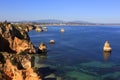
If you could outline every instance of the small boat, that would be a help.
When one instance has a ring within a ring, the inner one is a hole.
[[[48,31],[47,27],[43,26],[45,27],[42,27],[43,31]]]

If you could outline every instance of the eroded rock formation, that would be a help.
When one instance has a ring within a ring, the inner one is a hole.
[[[111,52],[112,50],[111,46],[110,48],[110,44],[107,40],[104,45],[103,50],[106,51]]]
[[[32,61],[33,61],[31,56],[29,55],[18,55],[12,54],[14,55],[8,55],[8,53],[0,53],[0,57],[3,59],[0,59],[0,63],[1,62],[0,64],[4,64],[5,65],[2,65],[0,69],[0,73],[2,74],[2,77],[0,77],[0,80],[41,80],[40,76],[38,75],[36,71],[32,68]],[[24,68],[19,68],[22,67]],[[3,61],[4,60],[6,61]]]
[[[30,41],[30,39],[28,35],[26,30],[25,29],[21,29],[19,28],[20,26],[19,27],[13,24],[7,23],[1,23],[0,26],[0,52],[11,52],[18,53],[23,52],[32,53],[36,53],[35,47],[33,45]]]
[[[39,46],[38,51],[38,53],[45,55],[47,54],[47,46],[43,43],[42,42]]]

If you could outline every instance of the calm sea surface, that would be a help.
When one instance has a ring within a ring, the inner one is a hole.
[[[30,37],[32,42],[36,47],[37,48],[41,42],[43,42],[47,45],[48,49],[48,53],[46,57],[40,57],[39,55],[35,55],[36,59],[36,66],[43,67],[47,66],[51,68],[50,69],[54,70],[52,77],[55,73],[56,76],[55,76],[57,80],[120,80],[120,26],[76,26],[59,26],[57,27],[49,26],[47,32],[40,32],[33,31],[29,32]],[[110,53],[104,53],[103,51],[103,47],[106,40],[108,40],[112,48],[112,52]],[[50,45],[49,42],[52,39],[56,40],[54,45]],[[62,28],[64,28],[65,32],[63,33],[60,32],[61,27]]]

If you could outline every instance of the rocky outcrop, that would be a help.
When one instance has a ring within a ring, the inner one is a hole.
[[[37,26],[35,30],[38,32],[42,32],[43,31],[41,27]]]
[[[1,62],[0,64],[3,64],[4,64],[4,65],[0,67],[0,74],[2,74],[2,78],[0,77],[1,80],[41,80],[41,78],[40,77],[34,69],[33,67],[32,69],[32,61],[33,61],[31,56],[29,55],[14,55],[16,54],[9,55],[5,53],[0,53],[0,57],[3,59],[0,59],[0,63]],[[4,60],[6,61],[3,61]],[[23,68],[20,68],[21,67]]]
[[[28,53],[35,53],[36,51],[32,43],[27,40],[22,40],[16,37],[15,37],[13,41],[13,50],[17,52],[17,53],[24,52],[24,51]]]
[[[5,76],[7,80],[19,80],[17,79],[22,80],[23,80],[22,73],[22,71],[17,69],[17,67],[13,65],[12,64],[8,58],[6,61],[6,63],[4,67],[4,75],[5,73],[4,77]]]
[[[104,45],[103,50],[106,51],[111,52],[112,50],[111,46],[110,48],[110,44],[107,40]]]
[[[39,46],[38,51],[38,53],[45,55],[47,54],[47,46],[43,43],[42,42]]]
[[[21,29],[19,28],[20,26],[19,27],[13,24],[7,23],[1,23],[0,26],[0,51],[3,52],[11,52],[18,53],[23,52],[32,53],[36,53],[35,47],[33,45],[30,41],[30,39],[27,33],[24,29]]]
[[[36,28],[35,26],[31,24],[23,23],[22,24],[20,23],[18,24],[14,24],[18,29],[23,30],[27,32],[28,32]]]
[[[55,44],[55,41],[54,40],[50,40],[49,43],[51,44]]]

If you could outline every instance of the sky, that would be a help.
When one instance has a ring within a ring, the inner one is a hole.
[[[1,0],[0,3],[0,21],[6,21],[4,20],[13,21],[30,20],[36,20],[51,19],[55,19],[67,21],[76,21],[76,20],[92,22],[101,23],[120,23],[120,0]]]

